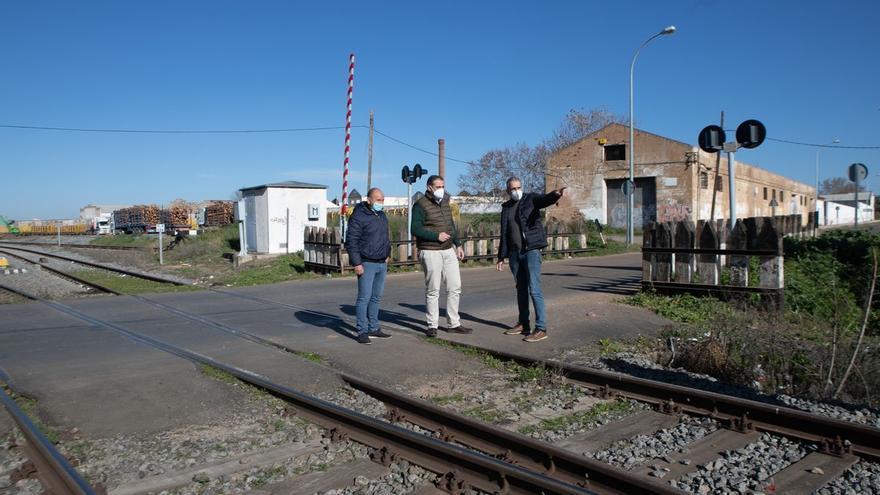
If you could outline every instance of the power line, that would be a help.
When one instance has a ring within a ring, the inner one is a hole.
[[[393,137],[380,131],[374,127],[374,132],[402,145],[406,146],[421,152],[434,156],[439,156],[438,153],[427,150],[405,142],[399,139]],[[458,159],[445,155],[445,159],[451,161],[457,162],[465,164],[470,164],[474,161],[467,161]]]
[[[11,125],[0,125],[1,128],[73,132],[116,133],[136,133],[159,134],[224,134],[247,133],[272,133],[316,131],[345,129],[345,126],[323,127],[297,128],[261,129],[206,130],[175,130],[153,129],[116,129],[82,128],[50,127],[44,126]],[[361,125],[352,127],[366,127]]]
[[[803,142],[783,139],[769,137],[765,137],[766,141],[772,141],[789,144],[804,146],[823,148],[842,149],[880,149],[880,146],[853,146],[829,144]],[[725,132],[737,132],[733,129],[726,129]]]
[[[259,133],[282,133],[316,131],[335,130],[345,129],[345,126],[312,127],[302,128],[247,129],[214,130],[196,129],[128,129],[106,128],[78,128],[0,124],[0,128],[65,132],[108,133],[153,134],[236,134]],[[438,153],[416,146],[382,132],[374,128],[374,132],[390,140],[402,145],[433,156],[439,156]],[[447,155],[446,159],[455,162],[470,164],[474,162],[454,158]],[[365,125],[353,125],[354,128],[369,128]]]
[[[766,140],[779,142],[783,143],[790,144],[815,147],[827,148],[850,149],[880,149],[880,146],[856,146],[836,145],[826,144],[808,143],[767,137]]]

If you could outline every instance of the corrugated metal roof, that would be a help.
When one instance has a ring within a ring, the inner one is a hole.
[[[249,187],[240,189],[240,191],[246,191],[267,188],[287,188],[310,189],[327,189],[327,186],[323,185],[294,181],[283,181],[285,182],[272,183]]]

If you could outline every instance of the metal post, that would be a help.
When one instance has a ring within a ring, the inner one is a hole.
[[[288,207],[286,210],[286,254],[290,254],[290,211]]]
[[[163,231],[159,230],[159,261],[160,265],[163,265]]]
[[[633,128],[634,116],[633,92],[634,68],[635,63],[641,49],[654,39],[660,36],[674,33],[676,29],[674,26],[668,26],[658,33],[646,40],[635,52],[632,59],[630,71],[629,116],[629,179],[630,183],[627,206],[627,225],[626,244],[629,246],[633,244],[633,232],[634,190],[634,132]]]
[[[728,155],[729,179],[729,190],[730,216],[729,227],[732,231],[736,222],[736,202],[735,179],[735,152],[729,150]]]
[[[242,258],[247,255],[247,230],[246,226],[247,212],[246,201],[242,198],[239,202],[239,218],[240,248],[239,257]]]
[[[61,245],[61,225],[60,221],[57,225],[57,245],[60,249]]]
[[[817,236],[818,228],[818,211],[819,179],[819,151],[817,148],[816,153],[816,161],[815,184],[814,213],[813,230],[813,237]]]
[[[860,204],[859,203],[859,188],[860,184],[858,172],[855,175],[856,180],[855,181],[855,227],[858,228]]]
[[[412,259],[412,232],[411,228],[412,222],[412,183],[408,181],[408,211],[407,234],[408,243],[407,246],[407,255],[408,259]]]
[[[630,73],[629,112],[629,180],[631,183],[627,189],[627,220],[626,245],[630,247],[633,243],[633,219],[632,219],[634,207],[634,156],[635,152],[634,145],[634,129],[633,125],[634,121],[633,87],[634,65],[640,49],[636,51],[632,61]]]

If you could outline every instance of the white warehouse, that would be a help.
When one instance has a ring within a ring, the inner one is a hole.
[[[242,248],[243,252],[261,254],[277,254],[292,253],[304,249],[303,235],[305,226],[327,227],[326,202],[326,194],[327,186],[293,181],[279,182],[240,189],[242,197],[239,203],[239,211],[244,210],[244,220],[243,225],[246,242]]]

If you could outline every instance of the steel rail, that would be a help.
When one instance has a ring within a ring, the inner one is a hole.
[[[570,483],[564,482],[456,445],[423,435],[314,397],[273,382],[263,376],[248,370],[226,364],[206,356],[130,330],[120,325],[97,319],[64,304],[43,299],[0,284],[0,288],[12,291],[38,301],[58,311],[98,327],[108,329],[135,341],[202,365],[212,366],[228,373],[245,382],[265,390],[285,400],[296,408],[301,415],[325,427],[333,440],[349,439],[378,450],[376,461],[389,463],[397,459],[404,459],[442,475],[443,488],[454,494],[471,487],[493,493],[526,494],[540,493],[551,494],[585,494],[594,492]]]
[[[582,485],[599,493],[620,494],[644,493],[659,494],[680,494],[685,493],[664,482],[628,472],[610,465],[502,428],[498,428],[437,406],[426,401],[415,399],[353,376],[343,374],[342,378],[352,386],[385,403],[389,411],[387,415],[388,420],[409,422],[433,431],[445,440],[458,442],[506,461],[570,483]]]
[[[0,254],[4,254],[38,266],[45,270],[55,274],[63,278],[69,279],[80,284],[94,288],[102,292],[109,293],[117,295],[121,295],[121,293],[112,289],[60,270],[51,267],[41,262],[30,260],[22,256],[10,252],[0,248]]]
[[[8,243],[0,243],[0,248],[13,249],[34,254],[51,257],[102,269],[157,282],[164,283],[168,283],[180,286],[187,285],[186,283],[157,276],[118,268],[69,257],[53,253],[49,253],[41,251],[37,251],[25,248],[20,248],[8,245]]]
[[[96,491],[80,475],[46,437],[9,395],[4,391],[0,395],[3,405],[26,439],[25,454],[34,463],[38,477],[43,487],[44,493],[50,493],[60,495],[95,495]]]
[[[73,244],[65,243],[60,245],[60,247],[65,248],[92,249],[145,252],[157,250],[157,248],[132,246],[116,246],[110,245],[106,246],[102,245],[82,244]],[[55,247],[59,247],[57,243],[48,243],[24,241],[13,241],[5,240],[1,241],[7,244],[36,246]]]
[[[620,396],[651,404],[665,412],[684,412],[692,415],[703,416],[727,422],[730,427],[742,431],[751,429],[780,435],[800,441],[816,442],[820,444],[823,452],[835,455],[843,455],[850,452],[873,461],[880,461],[880,428],[835,419],[783,406],[779,406],[703,390],[636,377],[621,373],[585,367],[553,360],[544,360],[453,341],[446,342],[488,354],[500,359],[530,366],[542,366],[558,370],[568,379],[605,397]]]

